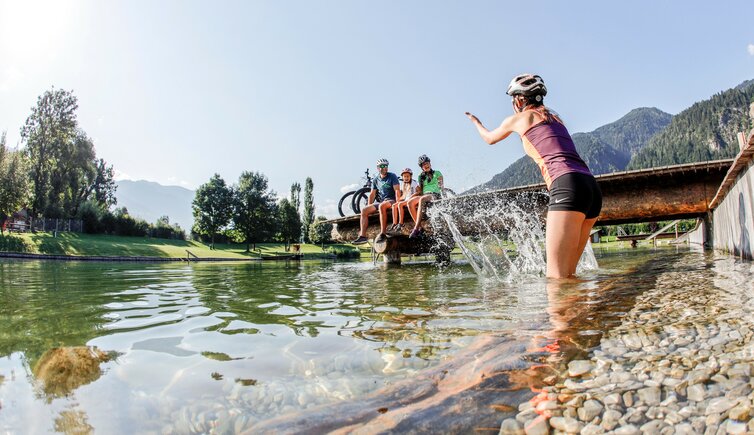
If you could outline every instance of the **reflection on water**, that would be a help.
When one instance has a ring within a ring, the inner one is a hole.
[[[596,346],[604,332],[615,326],[639,294],[651,288],[668,265],[684,256],[703,256],[697,252],[636,251],[599,254],[601,269],[589,272],[585,280],[549,288],[544,278],[530,277],[509,284],[480,279],[469,266],[459,265],[440,271],[429,264],[409,264],[399,268],[374,267],[371,263],[158,264],[150,265],[0,261],[0,429],[15,432],[42,432],[70,427],[93,428],[105,434],[171,430],[178,432],[237,432],[264,427],[292,431],[307,418],[311,429],[320,423],[337,424],[347,405],[351,420],[342,425],[382,418],[379,427],[399,431],[435,422],[460,430],[497,426],[514,411],[515,402],[528,399],[540,386],[551,382],[566,361]],[[101,361],[95,377],[68,390],[44,387],[33,369],[52,348],[75,349],[86,346],[118,357]],[[414,408],[399,422],[394,417],[397,403]],[[425,396],[418,396],[416,385],[426,385]]]

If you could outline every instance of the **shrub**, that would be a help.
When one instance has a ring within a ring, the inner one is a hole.
[[[86,201],[80,206],[77,214],[77,218],[82,220],[83,228],[83,232],[90,234],[99,234],[105,232],[104,226],[102,222],[104,215],[110,213],[96,203],[91,201]]]
[[[324,216],[320,216],[310,225],[308,237],[312,244],[318,244],[323,245],[331,241],[331,234],[333,227],[333,225],[329,223],[325,223],[326,219]]]
[[[32,253],[34,249],[22,238],[8,234],[9,235],[0,235],[0,251],[5,252],[9,252]]]
[[[334,254],[336,258],[345,259],[356,258],[360,258],[360,251],[354,247],[348,246],[337,245],[328,247],[328,252]]]
[[[171,225],[158,221],[155,225],[151,227],[150,232],[151,237],[167,239],[175,239],[184,240],[186,239],[186,235],[184,230],[180,228],[177,224]]]

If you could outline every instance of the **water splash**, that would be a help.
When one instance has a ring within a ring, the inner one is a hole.
[[[451,198],[436,203],[428,212],[429,222],[436,234],[447,234],[460,249],[478,275],[502,281],[510,281],[533,276],[543,276],[546,270],[545,251],[544,212],[549,197],[545,191],[503,194],[484,194]],[[596,269],[597,263],[589,242],[577,267],[578,272]]]

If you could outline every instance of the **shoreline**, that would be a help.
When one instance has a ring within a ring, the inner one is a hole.
[[[185,257],[162,257],[140,256],[97,256],[85,255],[41,254],[9,252],[0,252],[0,258],[40,260],[61,261],[86,261],[109,262],[246,262],[250,261],[254,262],[263,261],[297,261],[306,260],[305,256],[301,255],[296,257],[292,255],[281,256],[243,258],[203,257],[189,259]]]

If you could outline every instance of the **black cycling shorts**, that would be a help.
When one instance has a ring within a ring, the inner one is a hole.
[[[577,211],[585,214],[587,219],[597,218],[602,208],[602,193],[594,177],[591,175],[579,173],[567,173],[555,179],[551,184],[549,191],[550,198],[548,206],[548,210],[557,211]]]

